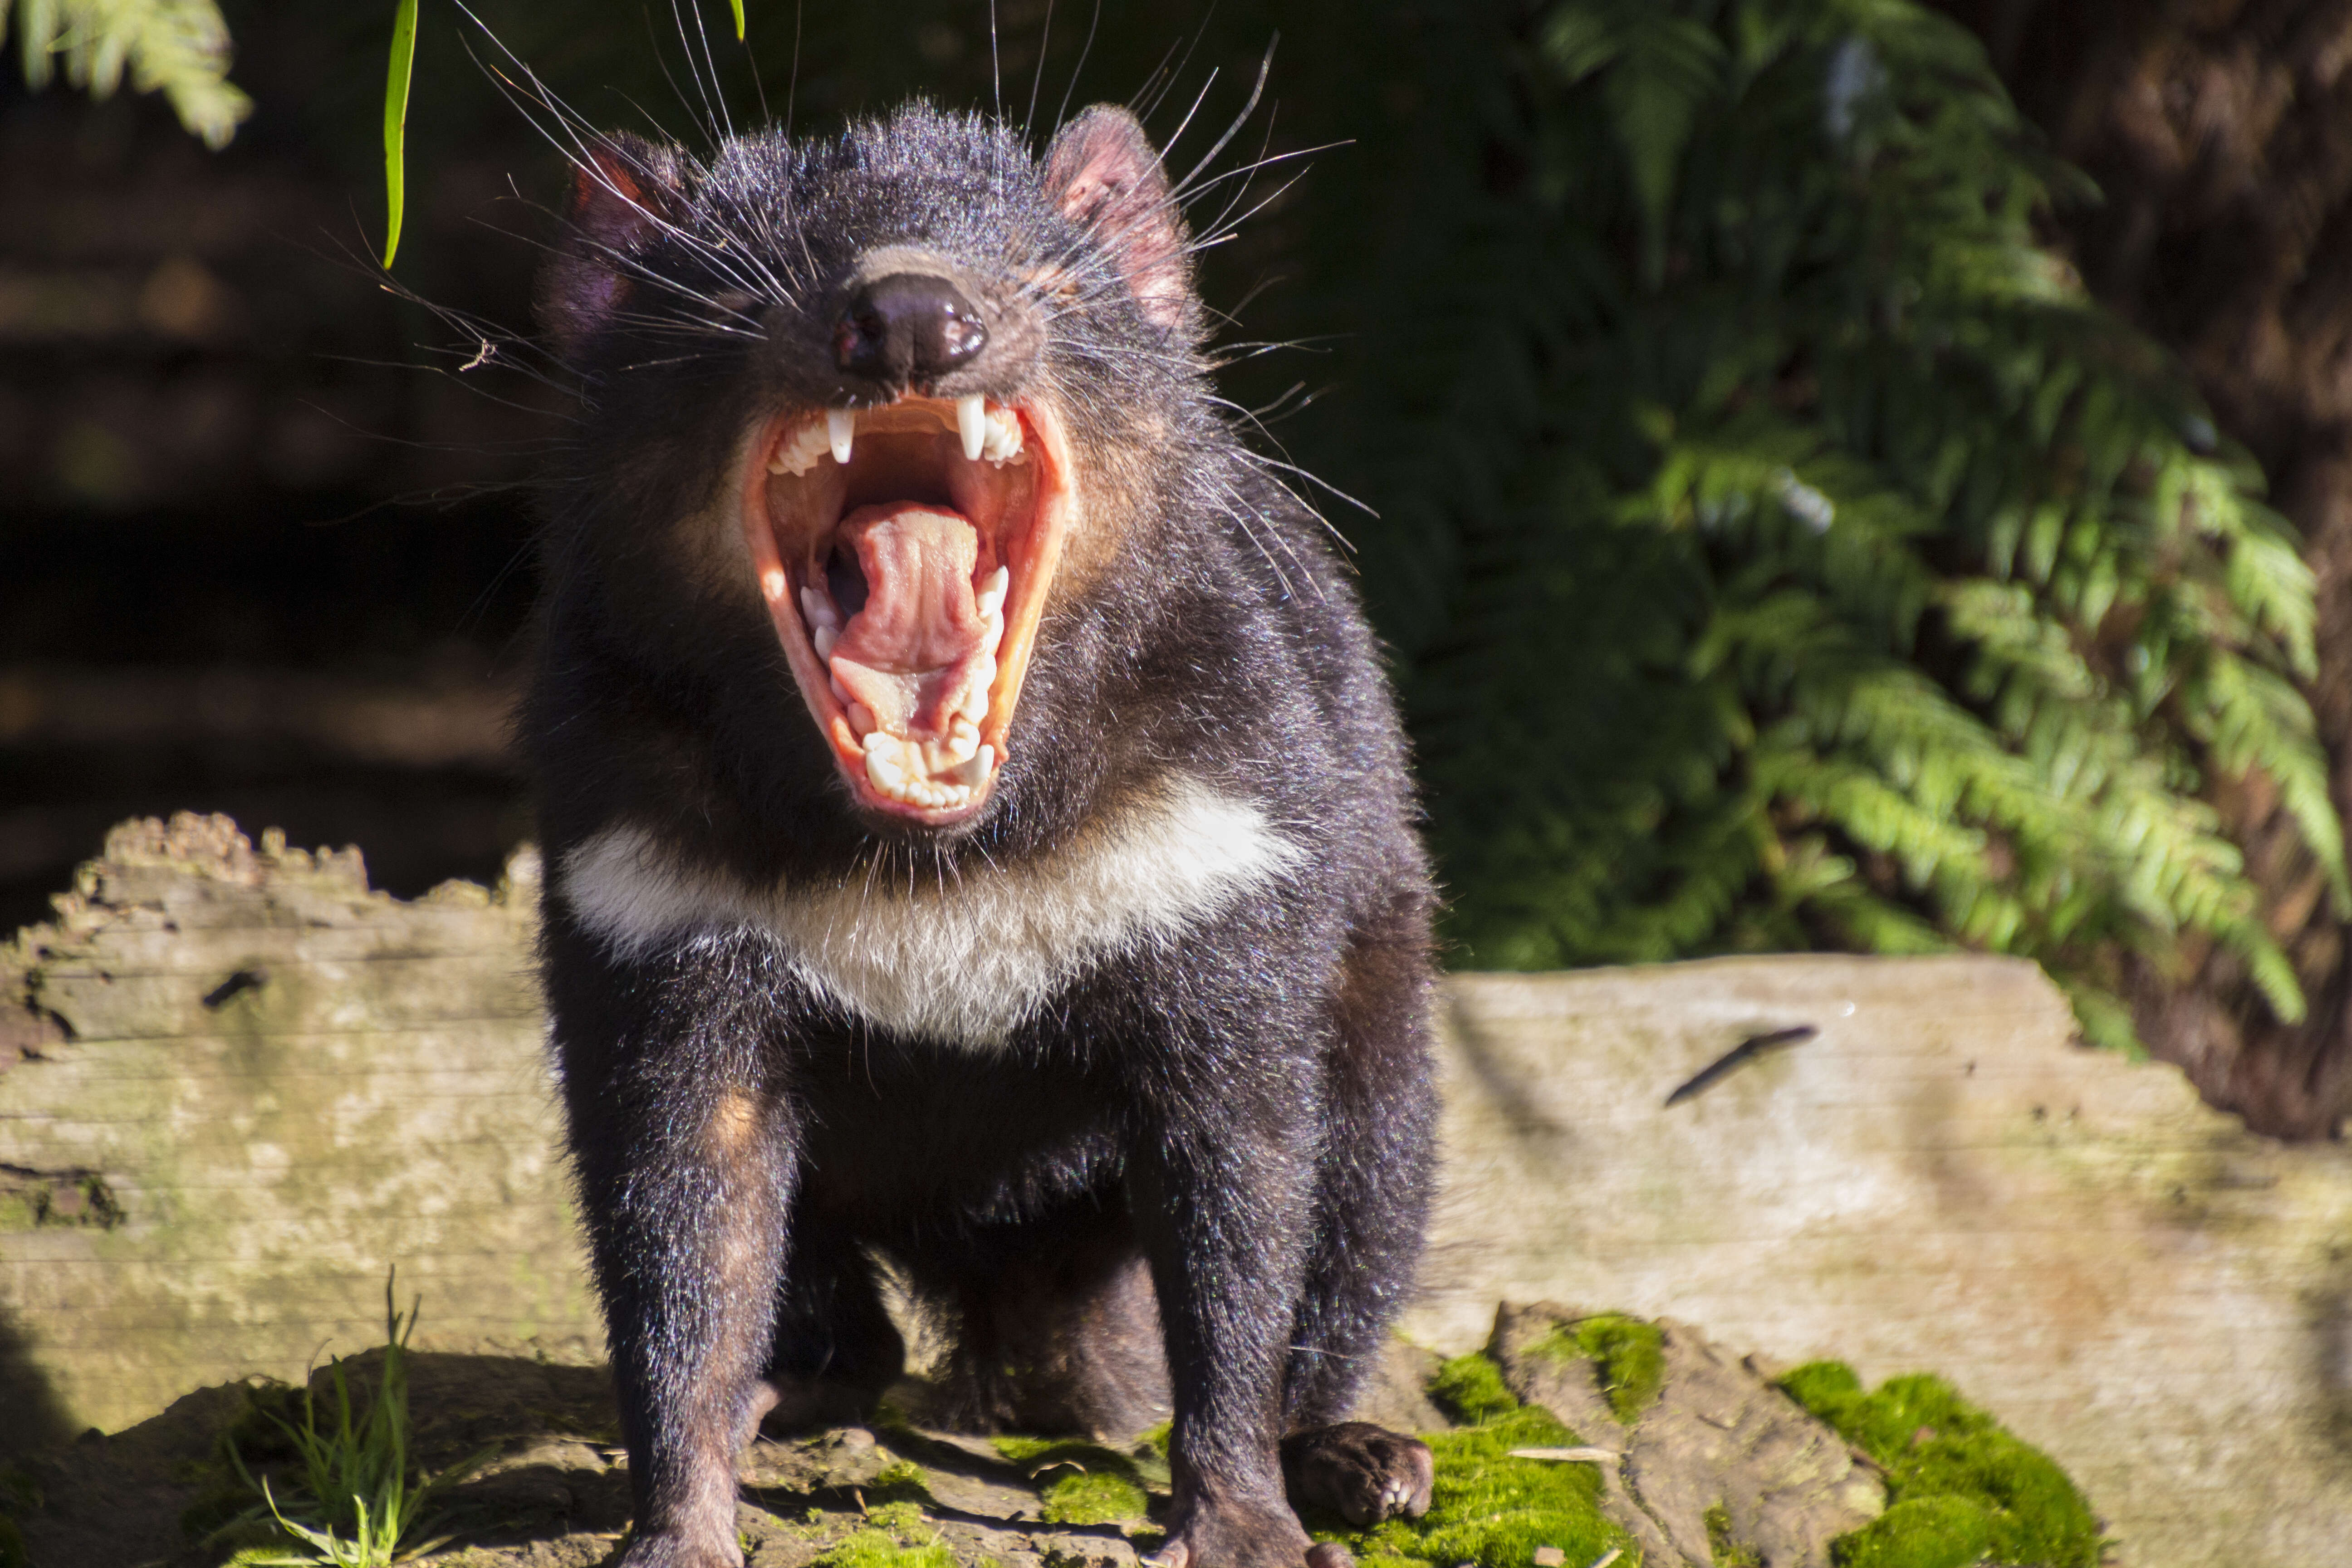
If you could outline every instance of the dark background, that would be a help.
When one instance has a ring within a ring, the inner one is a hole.
[[[359,844],[381,886],[411,895],[446,877],[488,878],[528,828],[528,812],[503,752],[503,721],[531,599],[530,474],[562,396],[524,372],[514,346],[459,374],[478,346],[437,316],[380,288],[369,261],[383,221],[379,137],[386,19],[363,7],[228,5],[236,79],[257,107],[226,151],[207,153],[154,98],[30,91],[0,71],[0,925],[33,921],[117,819],[183,809],[229,812],[251,831],[276,824],[297,844]],[[409,290],[506,333],[529,332],[530,280],[565,165],[492,78],[496,44],[426,5],[411,113],[409,216],[395,275]],[[887,26],[810,5],[793,75],[791,10],[756,5],[753,53],[772,110],[814,129],[924,89],[952,104],[986,107],[993,97],[985,9],[963,3],[888,6]],[[702,105],[667,9],[537,4],[484,7],[495,35],[590,120],[701,141]],[[1108,6],[1070,105],[1158,89],[1162,134],[1207,88],[1186,144],[1196,152],[1237,112],[1282,17]],[[1296,191],[1205,259],[1209,299],[1229,304],[1262,284],[1291,294],[1286,332],[1313,337],[1321,324],[1276,264],[1295,243]],[[1329,7],[1283,47],[1251,137],[1308,145],[1284,94],[1293,56],[1361,43],[1366,23],[1411,31],[1414,17]],[[1005,96],[1026,109],[1046,8],[1015,0],[997,11]],[[1055,20],[1036,117],[1047,129],[1076,69],[1089,13],[1065,5]],[[1330,355],[1303,349],[1269,372],[1245,365],[1226,383],[1244,400],[1331,378]],[[740,111],[756,119],[759,97],[742,51],[722,37],[718,56]],[[1338,107],[1380,130],[1415,89],[1410,80]]]
[[[481,338],[380,286],[368,258],[383,228],[379,127],[389,8],[229,3],[237,80],[258,107],[226,152],[208,153],[152,98],[29,91],[0,70],[0,930],[37,919],[112,823],[130,816],[219,810],[302,844],[360,845],[379,886],[412,895],[447,877],[491,878],[530,822],[502,739],[532,594],[529,476],[563,399],[528,371],[529,287],[563,163],[499,89],[497,47],[446,5],[425,5],[409,143],[409,218],[395,276],[415,296],[487,324]],[[1243,107],[1262,55],[1279,33],[1265,97],[1226,160],[1345,143],[1254,183],[1245,224],[1203,258],[1203,289],[1231,349],[1277,337],[1285,351],[1240,356],[1220,379],[1237,404],[1279,412],[1269,436],[1339,489],[1379,498],[1400,411],[1447,386],[1415,362],[1414,323],[1476,314],[1525,280],[1464,274],[1432,214],[1463,188],[1507,205],[1527,181],[1517,65],[1543,6],[1435,5],[1059,5],[1030,0],[982,5],[913,0],[886,7],[752,5],[750,54],[714,34],[714,58],[738,114],[821,129],[918,91],[1025,117],[1034,80],[1040,144],[1064,101],[1137,100],[1164,139],[1205,94],[1171,161],[1182,169]],[[2099,300],[2179,355],[2222,429],[2261,461],[2318,575],[2320,677],[2308,689],[2345,811],[2352,722],[2352,0],[1948,0],[2050,145],[2096,180],[2104,199],[2045,214],[2047,236]],[[2246,1003],[2239,976],[2194,967],[2134,995],[2141,1032],[2214,1097],[2278,1131],[2328,1133],[2352,1099],[2344,932],[2259,790],[2222,800],[2313,997],[2309,1022],[2288,1028]],[[670,7],[514,0],[480,8],[492,32],[589,121],[708,140]],[[1443,533],[1392,510],[1377,521],[1334,503],[1381,629],[1408,667],[1439,633],[1460,571]]]

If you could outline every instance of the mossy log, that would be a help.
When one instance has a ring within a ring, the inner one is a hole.
[[[1691,1323],[1770,1367],[1840,1359],[1871,1381],[1932,1370],[2064,1467],[2104,1513],[2122,1563],[2146,1568],[2297,1568],[2342,1559],[2352,1522],[2352,1152],[2340,1144],[2282,1145],[2204,1104],[2178,1069],[2081,1047],[2063,994],[2028,962],[1969,956],[1895,960],[1796,954],[1542,975],[1456,975],[1443,999],[1446,1173],[1413,1333],[1450,1355],[1482,1344],[1497,1299],[1574,1302]],[[1708,1087],[1672,1107],[1667,1097],[1748,1040],[1779,1037]]]
[[[1497,1300],[1573,1301],[1686,1322],[1770,1366],[1843,1359],[1870,1381],[1931,1369],[2066,1467],[2141,1568],[2296,1568],[2334,1559],[2352,1525],[2352,1154],[2338,1145],[2281,1147],[2201,1104],[2177,1070],[2079,1048],[2063,998],[2030,963],[1966,956],[1895,961],[1796,955],[1545,976],[1458,975],[1440,1001],[1447,1167],[1413,1336],[1449,1355],[1485,1344]],[[535,865],[524,856],[496,891],[456,884],[409,904],[368,892],[356,856],[250,847],[221,818],[119,828],[50,922],[0,951],[0,1446],[136,1422],[187,1390],[256,1372],[297,1380],[314,1358],[377,1342],[386,1268],[425,1300],[418,1349],[593,1362],[600,1346],[567,1201],[530,964]],[[1672,1108],[1667,1095],[1745,1040],[1803,1025],[1818,1033],[1764,1049]]]

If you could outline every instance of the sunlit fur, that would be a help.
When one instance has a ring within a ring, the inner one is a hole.
[[[1251,803],[1219,797],[1179,773],[1168,775],[1160,793],[1108,815],[1071,845],[983,874],[891,885],[861,879],[819,887],[750,887],[723,867],[693,867],[637,827],[616,825],[580,844],[559,868],[560,894],[583,928],[624,958],[637,958],[700,932],[750,928],[769,932],[782,943],[794,973],[824,1001],[862,1022],[906,1037],[953,1047],[1000,1047],[1055,994],[1092,967],[1178,942],[1196,925],[1300,868],[1304,852],[1275,832]]]
[[[583,1205],[605,1306],[637,1513],[629,1568],[733,1564],[730,1455],[770,1400],[796,1419],[846,1419],[869,1407],[904,1364],[875,1270],[886,1262],[938,1319],[950,1346],[945,1415],[1129,1432],[1172,1413],[1176,1459],[1170,1542],[1199,1568],[1300,1568],[1308,1542],[1285,1499],[1281,1454],[1347,1449],[1371,1500],[1426,1497],[1426,1450],[1367,1428],[1336,1428],[1412,1283],[1431,1180],[1429,887],[1396,721],[1374,647],[1321,523],[1240,439],[1208,380],[1181,216],[1133,121],[1093,110],[1063,130],[1061,164],[1137,183],[1118,224],[1078,222],[1013,131],[918,106],[827,140],[735,139],[701,165],[675,151],[615,141],[589,150],[541,310],[583,393],[579,417],[548,486],[541,649],[520,721],[550,863],[543,964]],[[860,258],[887,246],[919,247],[987,316],[989,349],[919,390],[1053,406],[1067,433],[1081,500],[986,806],[947,829],[884,819],[855,805],[793,680],[730,523],[751,432],[778,414],[888,400],[835,367],[828,339]]]

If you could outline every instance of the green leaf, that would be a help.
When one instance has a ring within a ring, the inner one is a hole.
[[[2303,880],[2352,909],[2352,881],[2306,692],[2315,612],[2313,579],[2242,452],[2193,450],[2183,435],[2200,418],[2182,368],[2093,301],[2036,237],[2037,208],[2082,183],[2039,151],[1969,34],[1916,0],[1554,0],[1530,20],[1519,121],[1480,122],[1529,177],[1504,190],[1465,175],[1427,211],[1433,300],[1475,272],[1526,280],[1507,296],[1397,327],[1424,380],[1387,484],[1415,572],[1406,689],[1454,940],[1471,963],[1529,968],[1812,946],[1901,952],[1966,947],[2031,956],[2064,983],[2092,1038],[2128,1046],[2134,1026],[2114,981],[2132,963],[2161,974],[2218,948],[2244,977],[2243,995],[2289,1021],[2307,1005],[2212,789],[2243,776],[2234,799],[2277,800]]]
[[[35,89],[47,85],[61,57],[68,81],[100,100],[111,96],[127,70],[137,91],[162,91],[186,130],[215,150],[225,147],[252,109],[250,99],[226,80],[230,49],[229,36],[215,0],[21,0],[14,6],[24,79]],[[12,6],[0,0],[0,36],[5,36]]]
[[[404,208],[404,140],[417,19],[417,0],[396,0],[384,100],[383,140],[388,224],[381,265],[388,271],[393,264],[401,236]]]
[[[744,0],[731,0],[731,6],[736,34],[739,43],[743,42],[746,37],[746,19]]]

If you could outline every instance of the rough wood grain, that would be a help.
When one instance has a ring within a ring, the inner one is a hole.
[[[2297,1568],[2341,1559],[2352,1521],[2352,1158],[2341,1145],[2279,1145],[2203,1104],[2177,1069],[2077,1047],[2064,998],[2028,963],[1977,957],[1891,960],[1790,955],[1539,976],[1457,976],[1444,999],[1447,1176],[1416,1333],[1449,1353],[1484,1342],[1497,1298],[1578,1302],[1699,1324],[1713,1340],[1786,1363],[1835,1356],[1873,1383],[1904,1371],[1938,1371],[2073,1472],[2140,1568]],[[1741,1069],[1686,1104],[1664,1109],[1671,1089],[1748,1037],[1809,1022],[1820,1036]]]
[[[119,827],[49,923],[0,951],[0,1010],[10,1010],[0,1085],[0,1396],[26,1415],[0,1423],[0,1443],[131,1423],[193,1388],[255,1373],[298,1380],[312,1359],[382,1342],[385,1273],[397,1263],[402,1303],[424,1297],[420,1348],[499,1351],[585,1362],[602,1352],[565,1195],[530,958],[535,868],[522,858],[496,893],[456,883],[409,904],[368,891],[357,853],[309,855],[268,835],[257,851],[222,817]]]

